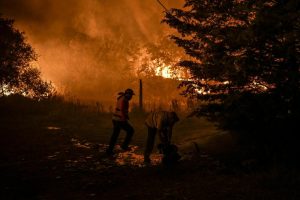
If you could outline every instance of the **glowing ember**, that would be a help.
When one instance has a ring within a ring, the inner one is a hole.
[[[126,165],[137,166],[141,167],[144,166],[144,157],[143,155],[138,153],[139,147],[137,146],[131,146],[132,150],[127,152],[121,152],[116,155],[115,162],[118,165]],[[154,154],[152,155],[151,156],[151,165],[157,165],[161,163],[162,155],[158,154]],[[119,145],[116,145],[116,151],[121,151],[121,149]]]
[[[50,126],[46,128],[49,130],[60,130],[61,128],[60,127]]]

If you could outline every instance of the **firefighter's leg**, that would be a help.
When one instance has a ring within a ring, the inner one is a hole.
[[[165,148],[170,145],[170,140],[168,136],[168,131],[166,130],[161,130],[163,131],[159,131],[159,136],[161,143],[164,147]]]
[[[120,124],[120,122],[118,121],[113,120],[113,132],[110,139],[109,146],[106,152],[108,153],[106,154],[112,154],[113,152],[114,147],[116,143],[121,129]]]
[[[167,164],[168,162],[169,157],[170,153],[170,141],[168,135],[168,130],[166,129],[159,131],[159,136],[161,143],[163,156],[162,161],[163,164]]]
[[[144,161],[146,162],[150,162],[150,155],[152,152],[154,146],[155,140],[156,131],[158,131],[154,128],[152,128],[148,127],[148,136],[146,146],[144,153]]]
[[[132,138],[133,134],[134,134],[134,130],[132,126],[126,121],[124,122],[122,122],[121,128],[125,130],[126,132],[126,136],[123,143],[121,147],[123,148],[121,149],[127,150]]]

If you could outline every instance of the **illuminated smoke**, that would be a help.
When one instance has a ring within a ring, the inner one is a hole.
[[[17,28],[25,32],[29,42],[34,48],[39,56],[38,64],[45,79],[53,82],[61,91],[65,91],[83,100],[94,100],[108,102],[114,100],[115,94],[121,90],[131,87],[137,90],[138,82],[138,78],[134,76],[130,72],[136,60],[132,58],[140,48],[167,35],[171,32],[166,25],[160,23],[163,16],[163,10],[155,0],[63,0],[0,0],[0,12],[3,16],[15,19]],[[182,7],[183,0],[164,0],[165,7]],[[158,89],[154,86],[149,87],[147,93],[151,100],[151,92]],[[166,77],[168,73],[162,69],[162,74]],[[171,96],[167,98],[175,98]]]

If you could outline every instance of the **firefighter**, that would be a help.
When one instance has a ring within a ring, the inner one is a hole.
[[[146,146],[144,153],[144,162],[147,163],[151,163],[150,156],[154,147],[155,139],[156,134],[158,133],[161,142],[160,146],[162,147],[160,148],[166,148],[170,146],[171,144],[172,130],[175,123],[179,121],[179,119],[176,113],[174,112],[162,111],[159,111],[155,112],[151,112],[147,117],[145,123],[148,129],[148,136]]]
[[[122,145],[121,146],[122,149],[126,151],[130,150],[129,144],[130,144],[134,131],[133,127],[129,124],[128,120],[129,120],[128,112],[129,106],[129,102],[132,98],[133,95],[135,95],[133,90],[129,88],[124,91],[126,92],[120,92],[118,98],[117,97],[117,102],[115,110],[113,114],[112,120],[113,126],[113,131],[112,135],[110,139],[109,146],[106,152],[109,156],[114,154],[113,150],[116,143],[121,130],[123,129],[126,133],[126,136]]]

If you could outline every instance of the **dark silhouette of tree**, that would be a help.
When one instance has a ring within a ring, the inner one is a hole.
[[[185,4],[183,9],[172,9],[167,12],[163,21],[178,31],[179,35],[173,35],[172,39],[190,55],[193,59],[182,61],[180,65],[189,69],[193,75],[193,81],[185,81],[181,85],[186,86],[185,95],[194,96],[206,102],[206,106],[199,108],[196,113],[218,121],[221,128],[247,133],[253,138],[259,139],[263,144],[281,141],[283,132],[286,138],[294,138],[296,134],[291,130],[295,128],[299,129],[298,125],[300,109],[300,53],[299,48],[300,2],[296,0],[261,0],[257,1],[251,0],[244,1],[234,0],[186,0]]]
[[[5,19],[0,16],[0,90],[0,96],[11,93],[16,94],[20,94],[32,97],[42,98],[50,96],[54,93],[54,89],[51,83],[46,82],[41,79],[40,75],[40,71],[32,66],[31,63],[37,60],[37,56],[32,47],[27,43],[23,32],[21,32],[14,27],[14,21],[10,19]]]

